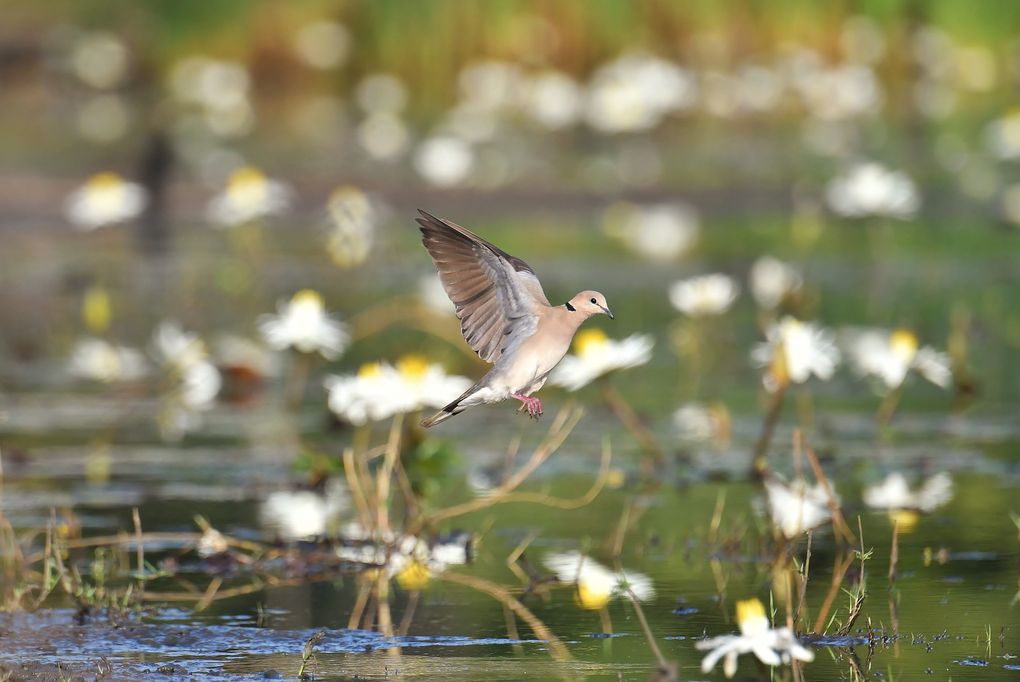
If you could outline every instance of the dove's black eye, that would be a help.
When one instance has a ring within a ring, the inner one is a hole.
[[[595,298],[592,298],[590,302],[593,304],[597,304],[597,302]]]

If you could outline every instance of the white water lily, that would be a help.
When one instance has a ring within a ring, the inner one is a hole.
[[[262,171],[251,166],[242,166],[232,173],[224,190],[210,201],[207,208],[207,217],[218,226],[229,227],[243,224],[282,211],[287,208],[290,202],[290,190],[281,182],[267,178]]]
[[[736,672],[738,655],[752,652],[762,663],[771,666],[789,663],[794,660],[809,662],[814,659],[814,653],[799,643],[791,628],[785,627],[772,629],[761,601],[756,599],[737,601],[736,610],[737,623],[740,629],[740,635],[724,635],[697,642],[696,649],[711,651],[702,661],[701,669],[704,674],[710,672],[719,660],[723,659],[723,671],[727,678],[732,678]]]
[[[134,349],[113,344],[98,338],[84,338],[76,341],[68,362],[68,371],[76,377],[107,383],[134,381],[145,376],[147,369],[145,358],[142,352]]]
[[[124,180],[120,175],[110,172],[103,172],[92,176],[83,186],[77,189],[69,195],[65,204],[65,210],[68,220],[78,229],[90,231],[102,226],[130,220],[138,216],[145,208],[148,202],[148,194],[141,185]]]
[[[638,601],[648,601],[654,598],[655,592],[651,579],[644,574],[632,571],[612,571],[591,558],[577,551],[547,554],[543,559],[545,566],[556,574],[557,579],[562,583],[576,585],[578,602],[582,608],[594,610],[601,609],[614,597],[625,595],[630,591]]]
[[[651,357],[651,351],[654,343],[650,335],[636,334],[619,341],[610,339],[598,328],[583,330],[574,337],[574,354],[565,356],[553,371],[549,379],[551,383],[575,391],[590,383],[599,377],[616,370],[634,367],[647,363]]]
[[[912,332],[902,329],[894,330],[867,329],[863,330],[848,330],[843,333],[844,348],[855,371],[861,376],[877,378],[889,391],[902,385],[911,369],[941,388],[948,388],[952,379],[951,365],[949,356],[928,346],[920,346],[917,336]]]
[[[447,375],[441,365],[429,362],[423,358],[411,355],[403,357],[394,365],[379,362],[363,365],[355,376],[328,376],[324,382],[328,394],[328,407],[338,416],[356,426],[372,421],[380,421],[395,415],[418,411],[426,407],[440,408],[457,398],[472,385],[472,381],[464,377]]]
[[[343,352],[350,340],[345,325],[331,318],[325,311],[323,299],[319,293],[308,288],[295,293],[290,301],[282,301],[278,303],[278,315],[268,314],[260,316],[256,323],[260,332],[268,345],[277,350],[281,350],[292,347],[302,353],[318,353],[328,359],[334,359]]]
[[[951,475],[943,471],[928,479],[915,490],[911,490],[905,476],[900,472],[890,472],[882,482],[866,487],[863,492],[864,503],[869,507],[891,511],[904,510],[913,510],[928,513],[949,502],[953,495],[953,483]]]
[[[904,219],[912,217],[921,205],[915,183],[903,171],[893,171],[875,162],[866,162],[855,165],[829,182],[825,192],[830,208],[839,215],[846,217],[882,216]]]
[[[787,482],[776,476],[769,476],[764,482],[768,514],[773,523],[785,538],[791,539],[803,533],[828,523],[832,517],[829,494],[822,483],[811,486],[803,479],[797,479]],[[838,504],[838,497],[831,502]]]
[[[758,344],[752,351],[752,360],[759,366],[768,369],[764,381],[767,389],[774,391],[791,383],[803,383],[813,375],[826,381],[831,378],[840,360],[840,353],[835,342],[835,336],[830,330],[786,316],[780,322],[771,324],[766,332],[766,343]]]
[[[698,318],[721,315],[729,309],[738,296],[740,288],[733,278],[721,273],[716,273],[691,278],[674,282],[669,289],[669,299],[674,308],[691,317]]]
[[[700,231],[700,225],[698,215],[694,208],[682,202],[641,206],[624,202],[612,204],[606,211],[603,223],[606,234],[619,240],[628,248],[646,259],[656,262],[668,262],[674,260],[691,249],[697,241]]]
[[[773,310],[792,294],[796,292],[802,287],[803,279],[799,272],[791,266],[771,256],[763,256],[755,261],[751,268],[749,276],[751,292],[759,306],[766,310]]]
[[[364,192],[354,187],[346,186],[337,189],[330,195],[327,206],[330,220],[330,229],[327,244],[329,254],[334,263],[345,268],[360,265],[367,259],[373,243],[376,224],[376,212]]]
[[[287,541],[315,539],[324,536],[330,528],[336,525],[342,516],[350,507],[350,497],[345,485],[334,479],[329,479],[323,490],[280,490],[269,493],[259,507],[259,518],[262,525],[270,530],[279,538]]]

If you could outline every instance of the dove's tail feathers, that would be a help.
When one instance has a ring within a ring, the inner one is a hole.
[[[421,421],[421,426],[425,428],[429,428],[442,422],[456,415],[470,407],[470,404],[463,404],[467,398],[471,396],[477,389],[480,384],[475,384],[456,399],[445,406],[440,411]]]

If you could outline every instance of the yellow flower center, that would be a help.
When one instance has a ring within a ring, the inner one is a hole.
[[[400,374],[406,379],[413,381],[419,381],[423,380],[429,369],[429,363],[424,357],[412,354],[404,356],[399,359],[396,366]]]
[[[889,342],[893,353],[907,361],[911,361],[919,349],[919,342],[917,336],[909,330],[902,329],[898,329],[891,334]]]
[[[380,377],[382,374],[382,365],[378,362],[372,362],[361,365],[357,375],[359,379],[372,379]]]
[[[242,166],[234,171],[229,178],[227,190],[228,194],[236,200],[255,202],[264,200],[267,192],[267,178],[260,170],[251,166]]]
[[[915,530],[920,520],[920,514],[914,510],[890,510],[888,514],[890,521],[898,527],[898,532],[903,533],[909,533]]]
[[[309,289],[305,289],[295,293],[292,298],[291,305],[303,308],[322,310],[324,305],[321,295],[316,291]]]
[[[116,189],[123,184],[123,180],[118,174],[111,172],[102,172],[92,176],[87,183],[88,189],[96,191],[104,191]]]
[[[423,564],[416,561],[412,561],[395,576],[399,586],[405,590],[410,591],[420,590],[426,586],[430,580],[431,574],[428,568]]]
[[[608,344],[608,338],[602,330],[594,328],[582,331],[578,333],[574,340],[575,352],[582,357],[587,357],[597,353],[604,349]]]
[[[593,585],[586,581],[580,581],[577,585],[577,601],[580,607],[587,610],[597,610],[602,608],[609,602],[611,595],[611,591],[603,589],[597,589]]]
[[[761,601],[755,597],[751,599],[738,601],[736,605],[736,619],[742,634],[749,635],[760,633],[769,630],[769,622],[765,614],[765,610]]]

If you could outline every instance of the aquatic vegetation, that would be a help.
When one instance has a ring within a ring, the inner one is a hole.
[[[697,642],[696,648],[710,652],[702,661],[701,670],[705,673],[710,672],[719,660],[723,658],[723,671],[727,678],[732,678],[736,672],[738,655],[752,653],[765,665],[776,666],[797,661],[810,662],[814,660],[814,653],[801,644],[789,627],[773,628],[770,624],[761,601],[756,598],[736,602],[736,618],[740,631],[740,635],[724,635]]]
[[[561,583],[576,586],[578,603],[582,608],[592,610],[601,609],[613,598],[629,594],[639,601],[649,601],[656,595],[651,578],[641,573],[633,571],[612,571],[590,557],[576,551],[546,554],[543,558],[544,565],[552,571]]]
[[[92,176],[83,186],[77,189],[68,196],[65,203],[65,210],[67,218],[76,228],[87,231],[107,225],[131,220],[140,215],[148,203],[148,193],[141,185],[127,181],[114,172],[103,172]]]

